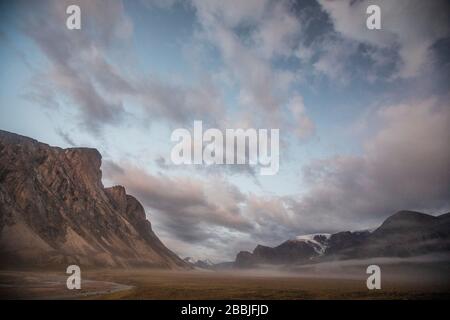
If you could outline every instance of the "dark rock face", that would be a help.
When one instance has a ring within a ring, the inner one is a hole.
[[[246,251],[240,251],[237,255],[234,264],[234,266],[240,268],[248,268],[253,266],[259,263],[255,257],[250,252]]]
[[[123,187],[104,188],[101,181],[101,155],[97,150],[86,148],[63,149],[49,146],[32,139],[3,131],[0,132],[0,267],[10,267],[57,266],[75,263],[84,266],[126,267],[141,266],[170,268],[187,267],[184,262],[164,246],[153,232],[142,205],[132,196],[127,195]]]
[[[258,245],[253,252],[242,251],[237,255],[234,266],[241,268],[253,267],[260,264],[289,264],[327,261],[333,260],[356,259],[378,257],[407,257],[438,253],[450,253],[450,213],[435,217],[427,214],[411,211],[400,211],[386,219],[381,226],[372,232],[366,231],[351,232],[349,231],[336,233],[326,238],[319,235],[311,239],[315,241],[307,241],[289,240],[276,247],[269,247]],[[323,251],[317,251],[317,243],[323,246]]]
[[[314,247],[314,246],[308,243],[293,240],[289,240],[276,247],[270,247],[259,245],[254,249],[253,253],[245,251],[239,252],[236,258],[235,265],[239,267],[250,267],[259,264],[287,264],[305,262],[316,256],[317,252]]]
[[[327,255],[342,255],[365,242],[370,236],[370,232],[366,231],[354,232],[346,231],[344,232],[340,232],[332,235],[328,241],[328,245],[326,251]]]
[[[292,263],[300,261],[306,260],[315,255],[315,251],[313,247],[307,243],[288,240],[285,242],[274,248],[259,246],[257,246],[253,253],[259,260],[262,260],[266,263],[278,264],[279,263]]]
[[[389,256],[392,257],[407,257],[427,254],[437,252],[450,252],[450,223],[449,214],[447,214],[435,217],[422,213],[410,211],[400,211],[385,220],[381,226],[377,229],[359,246],[349,252],[350,256],[355,257]]]

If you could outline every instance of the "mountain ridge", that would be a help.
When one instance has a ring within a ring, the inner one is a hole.
[[[187,264],[164,245],[154,233],[142,206],[136,198],[127,194],[123,186],[104,187],[101,180],[102,176],[101,165],[102,157],[98,150],[91,148],[64,148],[54,147],[31,138],[0,130],[0,253],[1,261],[0,268],[13,267],[43,267],[67,265],[73,263],[91,267],[147,267],[170,268],[190,268]]]
[[[372,231],[343,231],[332,234],[327,238],[320,239],[321,234],[306,235],[287,240],[279,245],[274,247],[263,246],[258,244],[252,252],[242,251],[237,254],[233,265],[238,268],[248,268],[264,264],[272,264],[281,265],[314,263],[335,260],[360,259],[378,257],[407,257],[423,255],[434,253],[450,253],[450,213],[434,216],[415,211],[402,210],[395,213],[383,221],[379,227]],[[323,251],[317,250],[317,241],[321,245]],[[291,244],[290,250],[285,249],[287,243]]]

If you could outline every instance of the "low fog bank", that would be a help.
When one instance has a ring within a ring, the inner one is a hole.
[[[367,279],[368,275],[366,272],[368,265],[376,265],[380,266],[382,279],[390,281],[423,284],[438,284],[447,286],[450,291],[450,254],[445,253],[404,258],[382,257],[363,259],[341,260],[323,262],[311,264],[295,265],[260,265],[256,268],[248,269],[233,269],[233,275],[261,277],[296,277],[338,279],[358,280]]]

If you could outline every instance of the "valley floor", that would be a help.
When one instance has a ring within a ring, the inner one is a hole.
[[[449,299],[450,295],[448,273],[448,265],[426,266],[421,265],[407,268],[383,268],[382,290],[367,290],[365,268],[353,267],[345,271],[337,270],[335,274],[311,272],[291,273],[276,271],[249,270],[245,271],[171,271],[142,269],[124,270],[98,270],[82,271],[82,290],[66,290],[67,275],[63,272],[0,271],[0,298],[7,299]],[[433,275],[427,278],[427,274]]]

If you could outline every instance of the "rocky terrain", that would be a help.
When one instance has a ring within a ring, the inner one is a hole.
[[[57,267],[74,263],[87,267],[136,267],[185,268],[190,266],[162,244],[154,232],[143,208],[137,199],[127,194],[123,186],[104,188],[102,184],[101,155],[96,149],[82,148],[63,149],[47,145],[32,139],[0,130],[0,268]]]
[[[437,217],[415,211],[400,211],[387,218],[380,227],[372,231],[341,232],[333,234],[317,234],[301,236],[288,240],[276,247],[270,247],[259,245],[252,252],[242,251],[237,254],[234,264],[235,267],[244,268],[252,267],[263,264],[271,264],[288,265],[351,259],[360,259],[378,257],[394,257],[399,258],[426,255],[437,253],[450,254],[450,213],[444,214]]]

